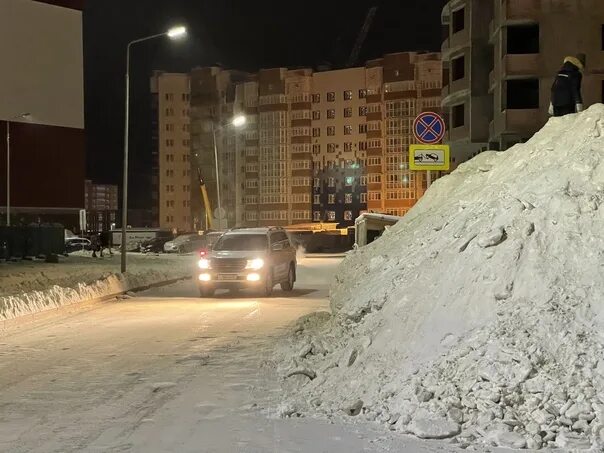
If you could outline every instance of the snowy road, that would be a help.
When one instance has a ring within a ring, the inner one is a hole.
[[[299,285],[290,298],[277,289],[272,298],[263,299],[242,295],[233,300],[219,294],[216,299],[200,300],[191,281],[143,293],[129,300],[98,305],[93,309],[12,331],[0,337],[0,452],[136,451],[141,452],[273,452],[452,451],[449,444],[426,444],[415,440],[395,438],[368,425],[346,426],[308,419],[284,420],[276,416],[279,403],[279,379],[262,365],[270,356],[274,342],[289,324],[300,316],[315,310],[327,308],[327,286],[339,259],[305,259],[299,268]]]

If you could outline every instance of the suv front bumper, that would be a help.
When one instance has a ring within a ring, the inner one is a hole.
[[[223,288],[249,288],[263,285],[266,277],[265,271],[248,270],[235,273],[219,273],[211,270],[202,270],[197,273],[197,284],[202,287]]]

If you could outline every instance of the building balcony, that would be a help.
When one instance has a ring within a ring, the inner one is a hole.
[[[508,78],[523,77],[537,75],[539,70],[539,54],[506,54],[503,59],[503,67],[504,77]]]
[[[502,7],[502,12],[504,16],[502,19],[506,21],[519,22],[533,22],[538,21],[541,8],[540,4],[542,0],[503,0]]]
[[[449,51],[453,52],[453,51],[467,47],[470,47],[471,43],[470,30],[468,26],[462,30],[454,34],[450,37],[449,44]]]
[[[465,125],[465,126],[458,127],[449,129],[449,140],[452,142],[465,141],[469,141],[470,133],[469,126]]]
[[[489,127],[490,139],[495,141],[503,135],[515,135],[527,139],[531,137],[539,130],[542,125],[539,109],[507,109],[495,116],[494,120],[490,123]]]

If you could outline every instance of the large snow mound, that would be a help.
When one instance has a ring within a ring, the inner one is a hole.
[[[480,442],[517,448],[557,447],[571,449],[604,447],[604,278],[604,105],[596,105],[581,114],[552,119],[530,141],[503,152],[484,152],[434,184],[406,217],[374,243],[349,255],[340,268],[331,292],[332,317],[324,313],[301,320],[277,355],[289,400],[287,413],[356,416],[384,423],[392,429],[424,438],[453,438],[461,444]]]

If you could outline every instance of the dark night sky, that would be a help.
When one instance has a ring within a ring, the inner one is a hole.
[[[360,57],[359,64],[388,52],[411,50],[439,50],[441,41],[440,11],[446,0],[308,0],[301,2],[273,0],[87,0],[84,15],[84,47],[88,176],[97,182],[118,184],[121,180],[124,112],[124,81],[126,45],[130,40],[164,31],[172,25],[183,23],[189,28],[189,39],[179,43],[157,40],[138,45],[133,52],[132,60],[131,123],[131,206],[135,208],[148,207],[150,186],[150,108],[149,77],[154,68],[169,71],[187,71],[193,67],[219,63],[226,68],[253,70],[272,67],[313,67],[326,61],[337,67],[346,61],[369,8],[379,4],[379,9]]]

